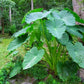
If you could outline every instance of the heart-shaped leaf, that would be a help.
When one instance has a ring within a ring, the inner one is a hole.
[[[23,69],[27,69],[30,68],[41,60],[44,54],[44,50],[43,49],[39,50],[35,47],[34,47],[29,51],[27,52],[24,58],[23,65]]]
[[[48,20],[46,22],[46,26],[50,33],[55,37],[59,39],[63,37],[62,36],[64,33],[66,29],[66,27],[63,22],[63,21],[59,19],[56,19],[52,21]]]
[[[30,24],[30,23],[39,19],[40,19],[44,18],[51,13],[51,11],[46,12],[42,13],[44,12],[37,12],[28,14],[25,19],[26,23]]]

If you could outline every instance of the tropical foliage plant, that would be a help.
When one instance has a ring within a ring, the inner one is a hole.
[[[23,29],[22,29],[18,32],[16,32],[13,36],[16,38],[9,44],[8,48],[9,52],[14,51],[23,44],[28,41],[29,47],[30,45],[30,50],[27,51],[22,64],[23,66],[23,70],[30,68],[33,66],[41,60],[47,61],[46,62],[46,67],[47,67],[52,71],[54,71],[54,74],[58,76],[64,81],[65,81],[71,76],[75,75],[79,67],[80,67],[84,68],[84,58],[83,60],[84,54],[84,46],[79,42],[77,42],[75,43],[72,37],[75,36],[80,37],[78,38],[83,38],[83,34],[82,34],[84,31],[83,27],[75,25],[75,18],[71,13],[66,10],[59,11],[57,10],[52,9],[48,11],[44,10],[40,8],[41,9],[35,9],[31,11],[28,12],[24,17],[22,21],[25,25]],[[67,55],[69,54],[70,56]],[[42,11],[44,12],[41,12]]]

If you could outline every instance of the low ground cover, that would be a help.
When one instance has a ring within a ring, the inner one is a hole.
[[[0,37],[0,70],[9,60],[10,62],[10,57],[8,56],[7,58],[6,55],[8,54],[8,50],[7,49],[8,45],[12,40],[13,39],[5,38],[4,39],[4,35],[1,39]],[[0,34],[0,36],[1,36],[1,35]],[[5,34],[5,36],[6,36],[6,35]]]

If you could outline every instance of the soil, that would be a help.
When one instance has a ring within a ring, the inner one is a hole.
[[[10,84],[33,84],[36,80],[34,78],[26,77],[28,78],[24,78],[20,77],[22,78],[18,77],[17,79],[12,79],[10,80]]]

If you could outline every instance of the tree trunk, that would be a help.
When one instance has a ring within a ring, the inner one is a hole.
[[[81,0],[72,0],[73,8],[74,12],[76,12],[83,20],[84,18],[84,3],[80,1],[83,1]]]
[[[1,22],[2,30],[2,34],[4,34],[4,19],[5,18],[1,17]],[[3,8],[1,8],[1,12],[3,13]]]
[[[0,18],[0,28],[1,26],[1,16]]]
[[[33,4],[33,0],[31,0],[31,10],[35,9],[34,8]]]
[[[1,26],[1,15],[0,17],[0,28]],[[1,12],[1,7],[0,10]]]
[[[2,33],[4,36],[4,19],[2,17]]]
[[[1,17],[0,19],[0,28],[1,26]]]
[[[12,20],[11,17],[11,7],[9,7],[9,18],[10,24]]]

